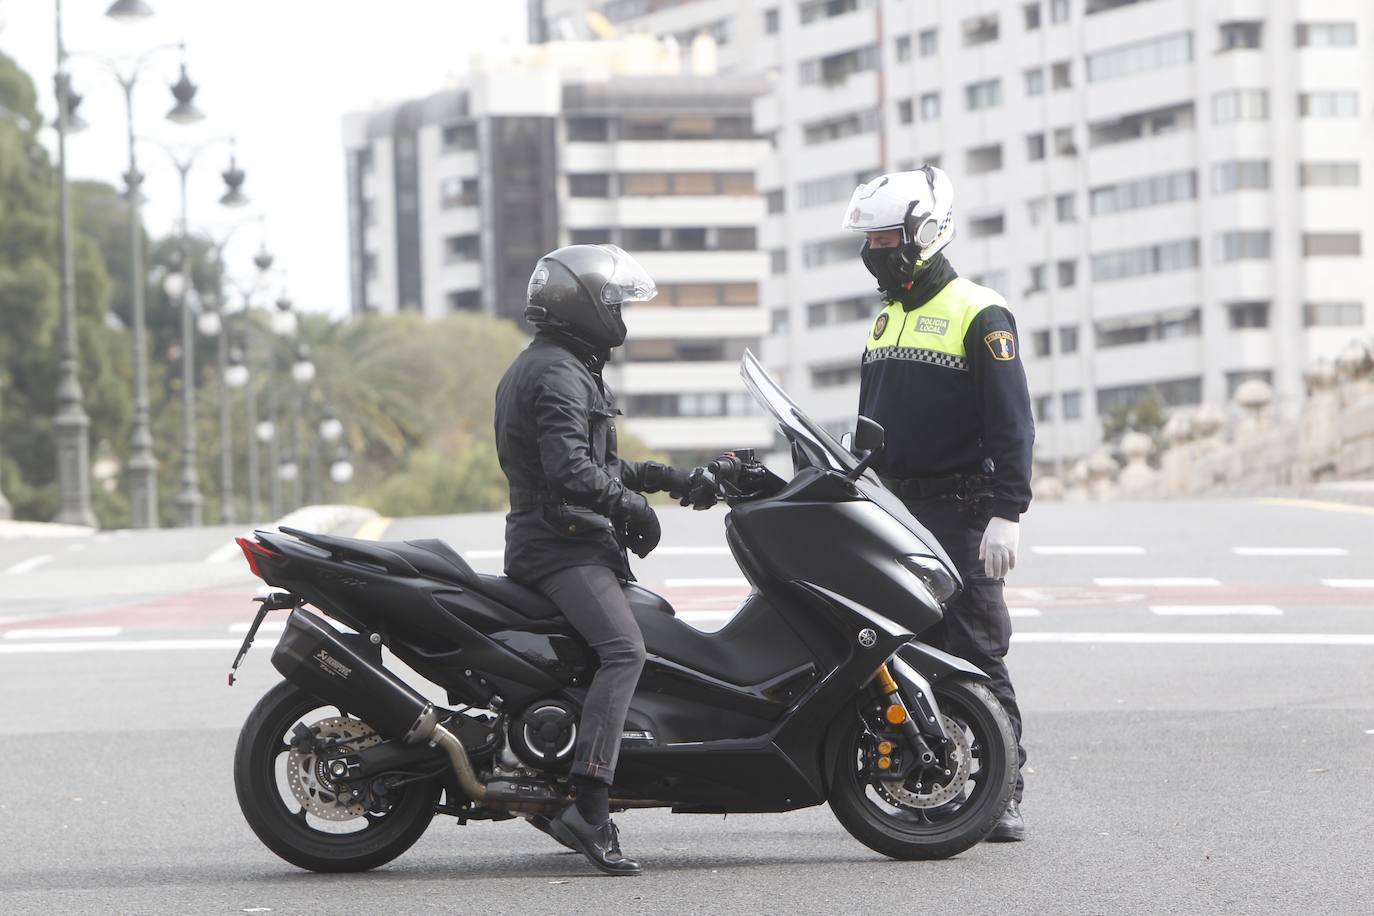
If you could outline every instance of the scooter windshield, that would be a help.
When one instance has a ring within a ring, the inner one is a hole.
[[[741,376],[754,398],[777,422],[782,433],[798,448],[802,450],[809,464],[819,467],[848,472],[857,467],[857,460],[840,444],[801,410],[766,371],[752,352],[746,349],[741,362]]]

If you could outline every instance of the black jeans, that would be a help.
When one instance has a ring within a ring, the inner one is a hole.
[[[597,654],[600,664],[587,690],[577,736],[572,774],[597,778],[611,785],[619,752],[625,718],[646,658],[643,638],[615,572],[603,566],[588,565],[565,568],[531,584],[549,598]]]
[[[964,590],[948,608],[942,622],[919,635],[922,641],[969,661],[989,676],[988,687],[1004,708],[1012,724],[1018,747],[1020,768],[1025,768],[1026,754],[1022,741],[1022,718],[1004,658],[1008,651],[1012,626],[1003,591],[1003,580],[989,578],[977,553],[990,516],[986,499],[960,500],[948,496],[902,500],[908,509],[936,538],[955,564],[964,580]],[[1013,798],[1019,803],[1023,792],[1023,778],[1019,768]]]

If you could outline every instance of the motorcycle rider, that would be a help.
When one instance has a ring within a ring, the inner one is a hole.
[[[597,654],[600,664],[587,689],[577,735],[572,773],[576,801],[551,820],[531,822],[582,853],[599,869],[612,875],[637,874],[642,868],[620,849],[617,828],[609,817],[609,796],[627,710],[646,658],[642,635],[622,590],[622,580],[632,580],[626,549],[644,558],[660,543],[660,524],[644,493],[667,491],[700,509],[715,503],[716,494],[698,469],[691,473],[655,462],[626,461],[617,456],[614,398],[601,373],[611,350],[626,340],[623,304],[651,300],[658,292],[651,278],[632,256],[614,245],[581,245],[560,248],[540,258],[530,278],[525,318],[537,327],[533,340],[504,374],[496,393],[495,432],[500,464],[509,481],[511,510],[506,519],[505,573],[547,595]]]
[[[942,170],[928,166],[919,170],[884,174],[856,188],[845,214],[842,228],[867,235],[860,257],[877,282],[885,304],[871,328],[861,367],[859,413],[880,423],[886,432],[885,450],[876,464],[885,483],[942,545],[958,567],[967,587],[947,609],[945,619],[921,638],[974,663],[990,677],[989,687],[1004,707],[1014,727],[1022,768],[1027,757],[1021,744],[1022,720],[1005,660],[1012,626],[1003,593],[1003,577],[1014,567],[1019,539],[1019,518],[1028,509],[1034,427],[1025,373],[1018,355],[1016,324],[1001,295],[958,276],[942,251],[954,237],[953,185]],[[1015,842],[1025,837],[1019,807],[1024,783],[1019,770],[1013,797],[988,839]]]

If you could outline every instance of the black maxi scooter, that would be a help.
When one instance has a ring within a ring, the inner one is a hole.
[[[708,634],[681,621],[664,599],[635,584],[624,589],[644,634],[648,658],[627,719],[612,797],[613,809],[658,807],[678,813],[781,812],[828,803],[843,826],[865,846],[896,859],[942,859],[972,847],[989,832],[1010,798],[1017,759],[1010,722],[973,665],[913,640],[941,618],[943,605],[961,588],[958,573],[939,545],[867,467],[882,445],[882,427],[861,417],[851,452],[805,416],[747,352],[740,366],[746,385],[790,443],[796,473],[783,481],[746,452],[729,453],[711,465],[715,482],[731,508],[725,519],[727,543],[753,589],[726,627]],[[370,869],[398,857],[417,840],[437,813],[471,821],[551,814],[565,804],[580,707],[596,658],[545,597],[504,577],[479,575],[443,540],[370,542],[285,529],[238,539],[252,571],[278,590],[266,597],[233,666],[237,668],[268,611],[291,610],[271,662],[285,678],[256,703],[238,738],[234,766],[237,795],[248,824],[267,847],[298,867],[327,873]],[[447,695],[447,708],[436,705],[385,666],[383,647]]]

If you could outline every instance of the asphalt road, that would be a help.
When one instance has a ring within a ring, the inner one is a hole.
[[[626,848],[646,862],[647,874],[634,880],[603,879],[520,822],[466,826],[438,819],[414,849],[383,870],[356,876],[316,876],[286,866],[257,842],[238,813],[229,768],[237,730],[252,703],[277,678],[267,662],[269,638],[259,639],[237,687],[223,681],[256,582],[224,547],[232,529],[122,534],[58,541],[0,542],[0,775],[0,913],[444,912],[449,913],[907,913],[1368,913],[1374,891],[1374,511],[1358,506],[1225,502],[1038,506],[1025,518],[1022,561],[1009,582],[1017,634],[1009,660],[1025,710],[1030,769],[1024,810],[1030,838],[1023,844],[979,847],[945,863],[890,863],[850,839],[825,808],[775,816],[691,817],[642,810],[620,816]],[[722,552],[721,513],[664,512],[666,548],[636,567],[645,584],[660,589],[697,626],[718,627],[743,592],[732,560]],[[471,516],[391,521],[382,537],[445,536],[482,570],[499,569],[500,518]]]

